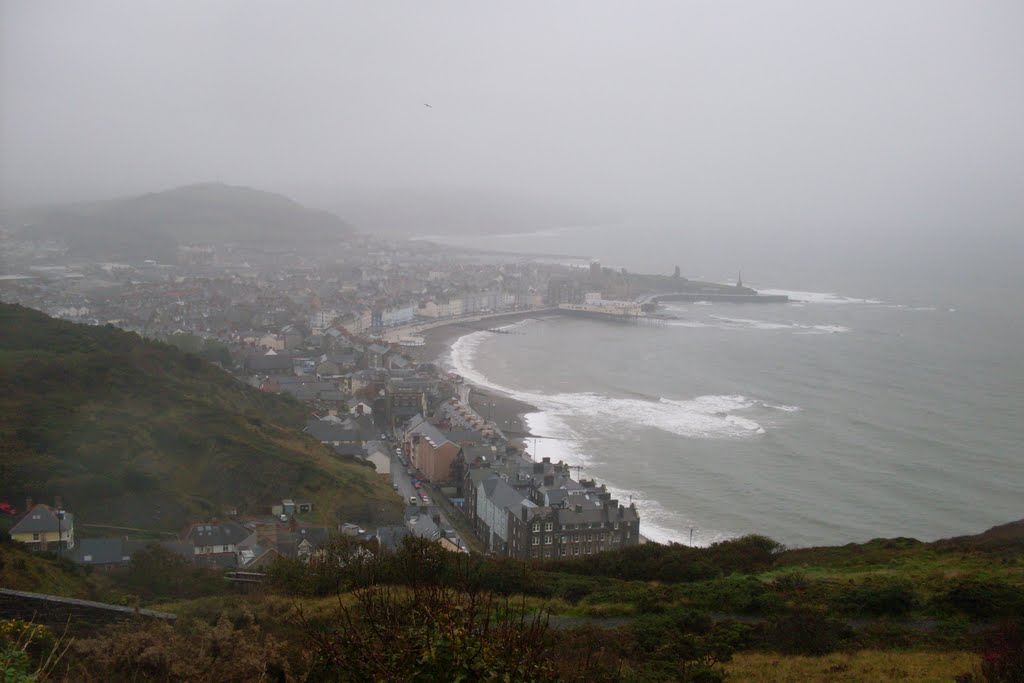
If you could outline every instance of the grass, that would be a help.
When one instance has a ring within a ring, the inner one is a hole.
[[[945,652],[911,652],[867,650],[853,653],[839,653],[818,657],[789,656],[752,652],[738,654],[725,667],[730,680],[754,683],[859,683],[867,681],[882,683],[893,681],[923,683],[951,683],[959,674],[972,673],[975,680],[981,680],[980,658],[977,654],[965,651]]]

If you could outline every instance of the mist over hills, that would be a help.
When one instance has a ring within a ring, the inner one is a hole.
[[[41,207],[10,212],[2,221],[20,237],[31,239],[53,239],[65,243],[71,254],[107,260],[136,259],[173,260],[178,245],[192,243],[218,243],[239,242],[272,245],[292,242],[297,238],[336,241],[351,234],[355,228],[332,213],[308,208],[280,194],[218,183],[200,183],[163,191],[118,199]]]

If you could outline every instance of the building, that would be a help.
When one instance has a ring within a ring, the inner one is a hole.
[[[412,466],[418,470],[425,479],[432,481],[449,481],[452,477],[452,466],[461,451],[461,447],[449,440],[435,427],[419,415],[411,421],[404,439],[406,451],[409,455]]]
[[[640,543],[639,518],[635,505],[621,506],[604,491],[591,491],[586,493],[569,496],[561,506],[522,507],[518,514],[509,512],[509,536],[508,555],[522,559],[544,559],[584,556]]]
[[[75,548],[74,515],[58,507],[52,507],[42,504],[28,505],[28,511],[20,521],[11,528],[9,533],[12,540],[25,544],[34,550],[63,552]]]

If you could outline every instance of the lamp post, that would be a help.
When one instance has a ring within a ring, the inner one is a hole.
[[[693,545],[693,532],[695,527],[690,526],[692,527],[689,527],[689,546],[692,547]]]
[[[62,549],[61,545],[62,535],[62,522],[64,518],[64,510],[59,508],[56,512],[56,516],[58,524],[58,530],[57,549],[58,559],[62,558]]]

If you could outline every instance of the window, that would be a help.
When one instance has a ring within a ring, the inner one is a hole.
[[[553,523],[551,522],[546,522],[545,525],[545,531],[552,531],[553,529]]]
[[[616,521],[613,525],[613,529],[618,531],[619,525],[618,521],[617,523]]]
[[[540,530],[540,522],[535,522],[532,526],[532,531],[537,532],[541,531]]]
[[[580,553],[580,549],[578,545],[573,547],[573,554],[575,555],[579,555]]]
[[[573,534],[572,539],[574,542],[578,542],[579,540],[579,534],[577,533],[578,534]]]
[[[221,551],[224,552],[228,552],[229,550],[229,546],[225,545],[226,546],[222,546]]]
[[[550,535],[545,535],[544,542],[547,546],[548,545],[552,544],[553,540],[552,536],[549,534]]]
[[[539,536],[534,536],[532,539],[532,544],[535,545],[539,545],[540,541],[540,540]]]
[[[33,533],[33,540],[36,541],[40,540],[40,535],[38,532],[34,532],[36,533]]]

